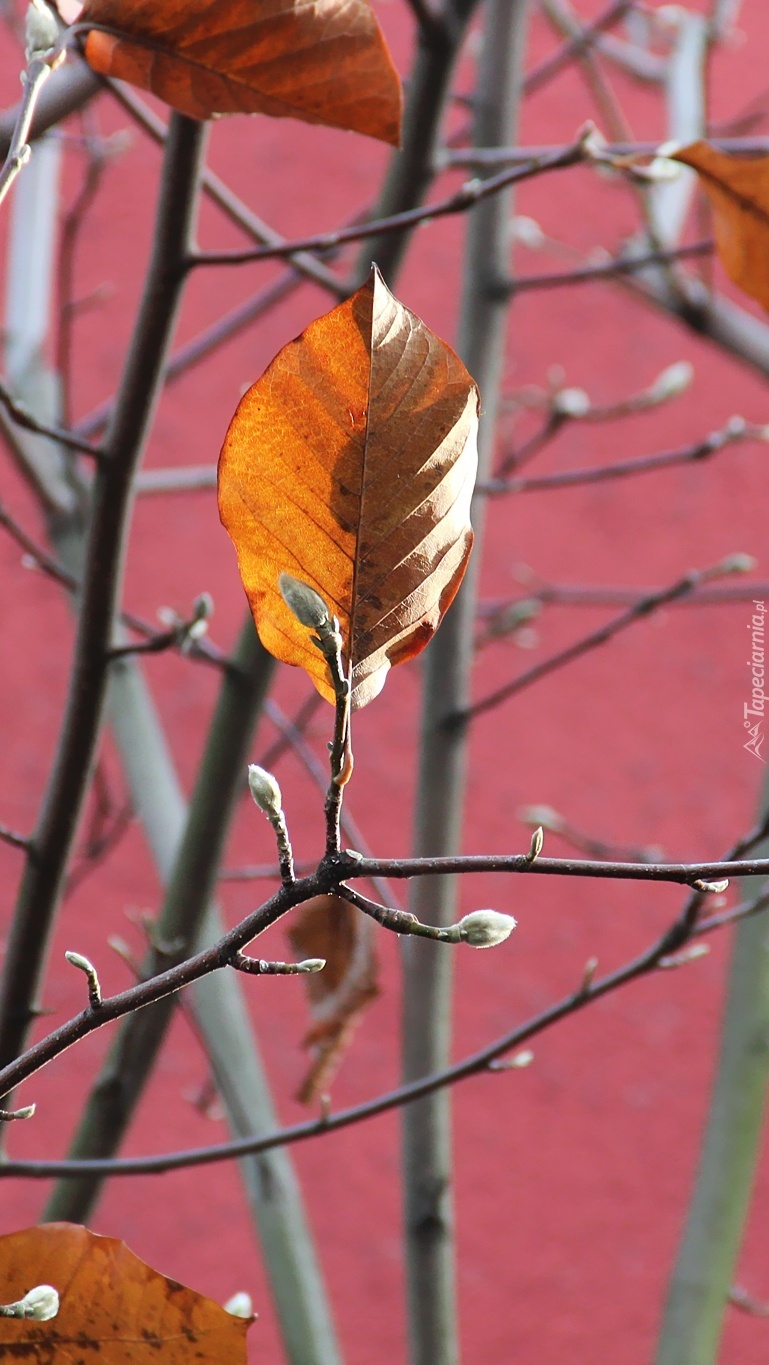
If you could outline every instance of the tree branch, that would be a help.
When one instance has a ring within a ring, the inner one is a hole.
[[[98,738],[108,676],[107,654],[120,587],[132,478],[144,446],[159,389],[162,366],[174,324],[184,277],[179,265],[190,248],[205,133],[203,125],[176,115],[168,142],[152,257],[115,415],[95,477],[89,551],[83,587],[74,665],[58,751],[34,837],[37,856],[25,869],[4,965],[0,999],[0,1060],[7,1061],[19,1053],[34,1015],[34,998],[43,971],[49,935],[64,880],[68,858],[85,794]]]

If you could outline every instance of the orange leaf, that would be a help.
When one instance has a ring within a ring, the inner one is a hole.
[[[319,957],[327,961],[322,972],[306,976],[306,985],[314,1023],[304,1039],[304,1045],[315,1053],[314,1061],[297,1094],[297,1100],[306,1104],[318,1098],[330,1081],[357,1025],[362,1011],[379,993],[370,921],[348,902],[334,895],[322,895],[305,902],[296,913],[288,935],[298,958]]]
[[[84,54],[95,71],[145,88],[176,109],[198,119],[229,113],[262,113],[275,117],[291,117],[363,133],[395,145],[399,145],[402,98],[400,81],[368,0],[238,0],[87,0],[79,22],[103,25],[112,32],[89,31]]]
[[[204,1365],[245,1365],[247,1320],[234,1317],[217,1304],[151,1269],[120,1241],[96,1235],[77,1225],[55,1223],[0,1237],[0,1280],[3,1302],[18,1302],[36,1285],[49,1284],[59,1291],[60,1305],[57,1317],[45,1322],[0,1318],[0,1354],[15,1359],[32,1359],[44,1365],[78,1361],[85,1365],[147,1365],[162,1359],[163,1365],[188,1365],[193,1360]]]
[[[769,310],[769,156],[737,157],[720,152],[704,141],[699,141],[679,151],[671,158],[692,167],[696,171],[713,209],[718,254],[729,276],[739,287]]]
[[[219,510],[238,552],[240,572],[263,645],[279,659],[304,667],[323,696],[334,702],[327,667],[308,630],[295,619],[280,595],[277,579],[283,571],[316,589],[340,622],[348,662],[352,665],[352,706],[361,707],[380,692],[390,666],[412,657],[427,644],[460,585],[472,543],[469,510],[477,463],[478,390],[456,354],[391,295],[375,267],[367,283],[352,297],[310,325],[300,337],[287,345],[241,400],[225,439],[219,466]]]

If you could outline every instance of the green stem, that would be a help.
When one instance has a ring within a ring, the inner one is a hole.
[[[766,912],[743,920],[736,929],[726,997],[720,1055],[695,1188],[664,1311],[656,1365],[716,1365],[726,1309],[742,1242],[761,1146],[769,1070],[769,917]],[[766,879],[756,878],[744,882],[741,893],[747,902],[765,890]],[[767,856],[769,841],[755,851],[756,856]],[[769,786],[767,782],[763,810],[769,809]]]
[[[403,1115],[404,1192],[410,1317],[411,1358],[415,1365],[451,1365],[459,1359],[451,1195],[451,1106],[448,1092],[439,1092],[406,1108]],[[457,853],[460,843],[466,776],[466,728],[446,726],[446,719],[467,706],[472,659],[482,500],[477,500],[474,518],[476,542],[471,568],[454,605],[426,653],[415,852],[418,857]],[[481,202],[470,214],[459,345],[460,353],[481,389],[484,411],[480,443],[480,478],[487,478],[503,361],[508,295],[496,286],[508,274],[510,190]],[[420,939],[410,939],[402,946],[405,976],[403,1075],[406,1082],[447,1067],[450,1055],[452,957]],[[480,146],[509,145],[515,140],[526,17],[526,0],[491,0],[477,87],[479,103],[474,141]],[[412,893],[410,908],[420,922],[445,926],[455,919],[458,895],[455,877],[419,878]]]
[[[12,1060],[22,1049],[36,1011],[36,996],[44,969],[50,935],[99,738],[108,678],[107,654],[121,586],[133,477],[143,451],[162,382],[163,366],[179,308],[184,276],[182,264],[191,249],[205,136],[204,126],[175,114],[166,150],[151,260],[114,418],[105,446],[105,457],[95,472],[89,540],[73,668],[57,755],[34,836],[36,852],[25,869],[5,958],[0,995],[0,1066]]]

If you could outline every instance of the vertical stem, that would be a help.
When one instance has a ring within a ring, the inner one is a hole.
[[[35,855],[28,860],[8,944],[0,990],[0,1064],[14,1059],[23,1047],[35,1010],[35,998],[44,968],[49,938],[98,742],[108,679],[107,655],[121,584],[133,475],[141,457],[161,385],[163,366],[181,299],[185,259],[191,249],[205,136],[204,126],[181,115],[174,115],[166,148],[152,255],[115,413],[106,444],[107,456],[100,464],[94,480],[93,505],[73,669],[58,750],[34,835]]]
[[[445,0],[444,14],[428,25],[421,25],[418,34],[416,55],[410,75],[403,127],[403,147],[394,154],[373,217],[383,217],[417,206],[422,202],[434,176],[435,158],[439,145],[443,119],[454,68],[468,22],[478,0]],[[358,274],[361,281],[366,278],[374,260],[391,285],[403,259],[413,229],[399,233],[386,233],[365,241],[358,263]]]
[[[724,1318],[741,1246],[761,1144],[769,1074],[769,917],[766,912],[742,921],[736,928],[726,996],[720,1055],[693,1198],[667,1296],[657,1356],[657,1365],[716,1365]],[[762,878],[748,879],[743,887],[745,900],[755,898],[766,888]],[[769,842],[754,850],[757,857],[769,855]],[[769,787],[767,783],[762,809],[769,810]]]
[[[450,1181],[451,1165],[450,1096],[445,1090],[407,1107],[402,1115],[405,1174],[405,1212],[410,1311],[411,1358],[415,1365],[454,1365],[458,1358]],[[475,509],[476,550],[458,599],[426,653],[415,853],[419,856],[450,854],[459,850],[464,796],[467,740],[465,730],[445,727],[445,719],[468,703],[481,515],[480,501]],[[484,407],[480,444],[480,478],[488,474],[503,361],[507,308],[499,283],[508,276],[508,226],[512,196],[507,192],[482,202],[473,211],[469,223],[459,342],[460,353],[480,387]],[[448,1065],[450,1048],[451,956],[417,937],[404,943],[404,1077],[407,1081]],[[526,0],[490,0],[478,84],[476,146],[511,145],[515,139],[527,8]],[[423,922],[446,926],[455,916],[457,890],[455,878],[417,878],[409,909]]]

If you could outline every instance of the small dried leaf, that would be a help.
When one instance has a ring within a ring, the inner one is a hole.
[[[717,250],[725,269],[734,283],[769,310],[769,156],[737,157],[718,151],[703,140],[675,152],[674,159],[694,168],[713,207]]]
[[[288,344],[241,400],[225,439],[219,466],[219,514],[237,549],[240,571],[263,645],[279,659],[305,668],[321,695],[334,702],[326,661],[280,595],[278,578],[285,573],[316,590],[339,620],[348,663],[352,665],[352,706],[359,709],[380,692],[390,667],[414,656],[427,644],[459,587],[472,545],[469,511],[477,464],[478,393],[474,382],[455,353],[391,295],[375,267],[367,283],[344,303],[311,324],[299,338]]]
[[[314,1061],[297,1094],[298,1101],[308,1104],[318,1099],[328,1085],[359,1022],[362,1011],[379,993],[371,923],[351,903],[333,895],[323,895],[306,902],[297,911],[289,931],[289,939],[298,958],[313,957],[325,958],[326,966],[321,973],[306,977],[307,993],[314,1022],[304,1039],[304,1045],[314,1053]]]
[[[0,1278],[5,1302],[20,1300],[36,1284],[51,1284],[61,1296],[58,1315],[49,1321],[0,1318],[0,1357],[34,1360],[41,1365],[59,1365],[76,1361],[81,1365],[144,1365],[160,1359],[164,1365],[189,1365],[193,1360],[203,1365],[245,1365],[247,1322],[228,1313],[221,1306],[151,1269],[119,1240],[98,1236],[82,1227],[64,1223],[54,1223],[0,1237]]]
[[[186,0],[87,0],[79,22],[103,25],[113,32],[89,31],[84,53],[93,70],[151,91],[172,107],[192,117],[205,120],[217,114],[262,113],[274,117],[291,117],[359,132],[398,146],[402,99],[399,78],[368,0]]]

